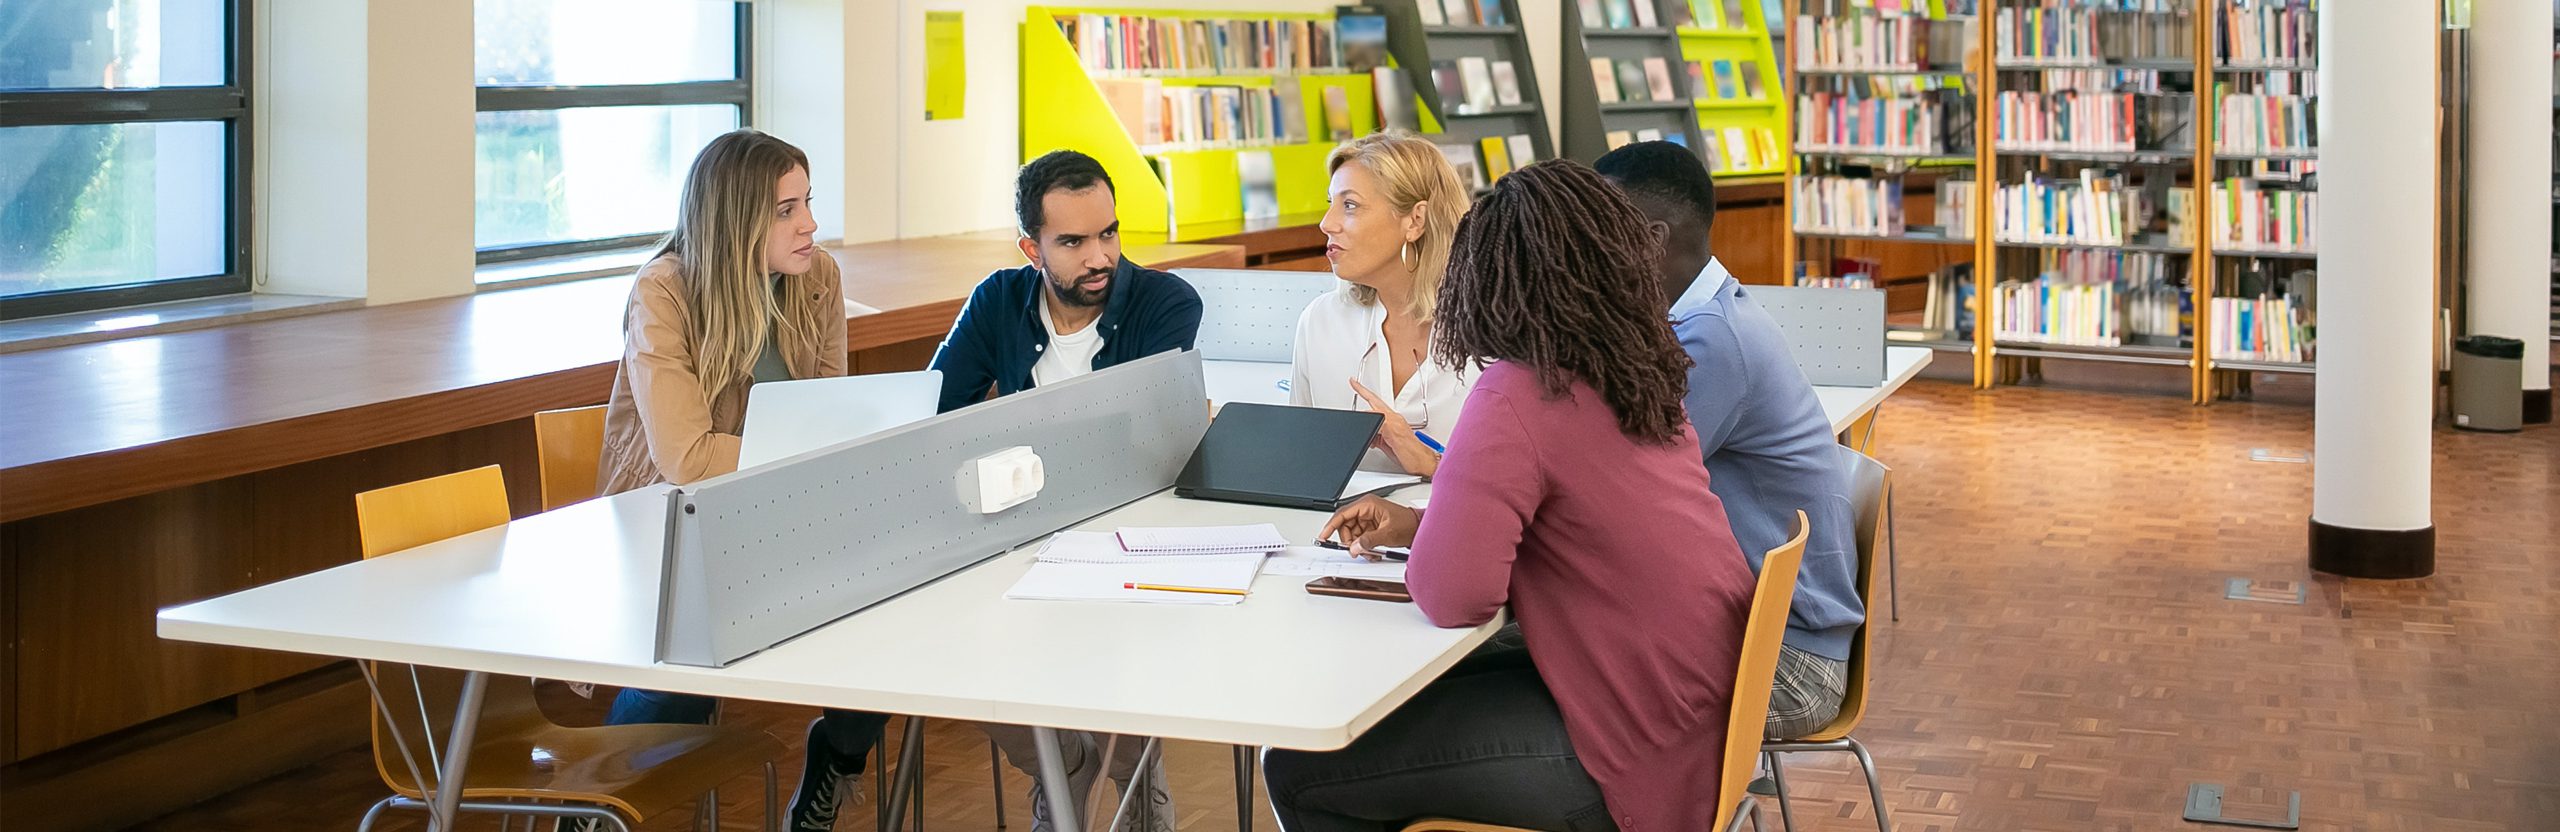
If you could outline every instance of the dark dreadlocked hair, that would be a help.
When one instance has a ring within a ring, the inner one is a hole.
[[[1587,166],[1560,158],[1516,169],[1498,181],[1490,195],[1474,203],[1452,237],[1452,259],[1443,278],[1432,349],[1443,366],[1455,370],[1470,362],[1512,361],[1533,369],[1549,397],[1563,397],[1577,379],[1594,387],[1615,414],[1622,432],[1640,442],[1663,444],[1676,440],[1687,420],[1682,405],[1690,362],[1663,317],[1662,289],[1656,276],[1659,254],[1646,217],[1618,189]]]

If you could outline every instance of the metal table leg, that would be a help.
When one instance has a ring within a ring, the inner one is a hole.
[[[1084,820],[1082,805],[1070,787],[1058,733],[1054,728],[1034,727],[1034,736],[1042,789],[1048,800],[1053,828],[1058,832],[1083,832]]]
[[[438,774],[437,787],[433,795],[435,809],[431,821],[430,832],[448,832],[456,827],[468,760],[475,738],[478,718],[485,697],[488,674],[472,670],[465,675],[450,732],[442,769]]]
[[[1255,749],[1247,746],[1233,746],[1238,828],[1239,832],[1251,832],[1255,813],[1253,803],[1254,787],[1253,783],[1256,760]]]
[[[882,828],[894,832],[904,828],[910,800],[917,792],[920,786],[923,733],[923,719],[910,715],[906,720],[899,760],[893,783],[881,799],[886,804],[887,822]]]

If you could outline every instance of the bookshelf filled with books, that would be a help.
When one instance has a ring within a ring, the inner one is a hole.
[[[1715,177],[1730,178],[1783,174],[1786,170],[1783,140],[1788,122],[1788,91],[1772,45],[1767,19],[1757,0],[1669,0],[1665,7],[1687,12],[1688,22],[1675,26],[1685,64],[1685,79],[1694,101],[1701,140],[1700,154]],[[1578,10],[1587,23],[1595,18],[1605,24],[1615,6],[1601,0],[1580,0]]]
[[[2313,0],[2214,0],[2211,30],[2203,42],[2210,46],[2212,109],[2203,122],[2210,136],[2210,166],[2199,166],[2197,175],[2205,181],[2204,227],[2214,230],[2205,243],[2212,292],[2196,326],[2207,335],[2200,356],[2199,398],[2228,397],[2253,372],[2312,372],[2316,361],[2318,167],[2315,126],[2320,55],[2317,20],[2318,3]]]
[[[1985,258],[1985,205],[1992,195],[1980,171],[1988,154],[1978,94],[1984,59],[1976,0],[1790,0],[1784,88],[1792,98],[1784,134],[1790,180],[1784,203],[1790,227],[1782,247],[1800,285],[1881,285],[1889,297],[1888,338],[1974,355],[1979,384],[1989,347],[1992,296],[1976,291],[1974,263]],[[1930,252],[1898,259],[1933,266],[1924,274],[1890,274],[1889,250]],[[1917,290],[1921,297],[1906,300],[1903,290]]]
[[[1396,64],[1406,73],[1420,106],[1422,128],[1479,193],[1509,170],[1556,156],[1516,0],[1389,0],[1380,6],[1390,22],[1388,44]]]
[[[1699,111],[1679,28],[1690,23],[1690,7],[1685,0],[1580,0],[1568,4],[1563,19],[1561,115],[1562,154],[1587,163],[1619,146],[1637,141],[1667,140],[1693,149],[1715,169],[1726,157],[1749,161],[1775,156],[1774,137],[1744,131],[1739,138],[1754,145],[1737,157],[1712,156],[1700,129]]]
[[[1338,32],[1334,14],[1072,8],[1029,6],[1022,28],[1022,153],[1025,160],[1065,147],[1094,155],[1114,180],[1125,231],[1162,232],[1182,224],[1319,212],[1325,208],[1323,160],[1334,144],[1378,129],[1377,87],[1383,82],[1402,92],[1406,85],[1387,65],[1384,32]]]

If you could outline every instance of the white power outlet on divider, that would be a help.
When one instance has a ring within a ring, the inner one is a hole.
[[[1027,502],[1037,496],[1045,484],[1045,471],[1041,458],[1028,446],[1014,446],[970,461],[964,465],[959,475],[961,499],[973,513],[994,514]]]

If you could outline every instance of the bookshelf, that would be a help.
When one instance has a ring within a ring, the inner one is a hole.
[[[1649,139],[1672,140],[1692,149],[1715,170],[1721,166],[1700,129],[1700,115],[1678,26],[1690,15],[1687,0],[1569,0],[1563,4],[1562,154],[1589,164],[1618,145]]]
[[[1738,145],[1749,147],[1748,135],[1765,134],[1772,137],[1768,144],[1775,149],[1787,130],[1789,97],[1784,75],[1776,57],[1759,0],[1669,0],[1673,6],[1687,2],[1690,23],[1676,27],[1683,57],[1691,68],[1688,77],[1701,137],[1715,137],[1701,154],[1716,177],[1725,178],[1783,174],[1787,167],[1782,153],[1758,160],[1735,159],[1728,151]]]
[[[2209,63],[2213,106],[2199,118],[2210,140],[2195,170],[2209,201],[2199,209],[2212,233],[2199,254],[2211,283],[2210,301],[2198,308],[2196,330],[2206,334],[2199,352],[2198,402],[2231,396],[2252,372],[2311,373],[2316,367],[2317,243],[2314,231],[2318,197],[2318,153],[2314,142],[2319,51],[2316,0],[2212,0],[2213,14],[2197,40]]]
[[[1364,135],[1377,129],[1373,77],[1343,71],[1332,38],[1333,14],[1050,7],[1027,7],[1021,35],[1022,153],[1025,161],[1056,149],[1075,149],[1095,157],[1114,180],[1123,229],[1158,234],[1181,225],[1244,219],[1246,168],[1265,154],[1278,215],[1322,212],[1326,204],[1324,160],[1339,138]],[[1236,50],[1222,53],[1209,44],[1223,31]],[[1245,40],[1262,41],[1266,31],[1273,49],[1245,49]]]
[[[1496,172],[1557,156],[1516,0],[1498,0],[1490,7],[1501,15],[1500,23],[1485,23],[1487,5],[1474,0],[1445,3],[1440,0],[1387,0],[1377,4],[1389,18],[1389,52],[1413,88],[1424,134],[1451,154],[1470,153],[1488,185]],[[1491,83],[1490,101],[1482,91],[1469,100],[1469,83]],[[1501,143],[1500,160],[1487,142]],[[1525,159],[1520,151],[1524,145],[1531,151]]]
[[[1818,285],[1884,285],[1894,267],[1916,261],[1930,268],[1916,311],[1895,299],[1887,336],[1895,341],[1973,355],[1976,385],[1987,384],[1990,351],[1989,298],[1973,289],[1974,264],[1987,261],[1988,180],[1977,174],[1989,161],[1978,90],[1986,59],[1976,0],[1791,0],[1783,87],[1793,99],[1780,118],[1789,183],[1783,199],[1788,228],[1781,247],[1798,283]]]

